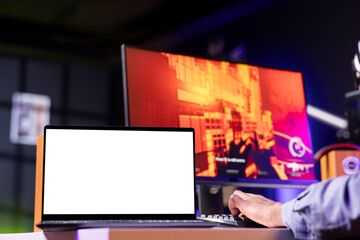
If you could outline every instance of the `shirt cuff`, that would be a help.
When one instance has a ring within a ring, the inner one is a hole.
[[[281,210],[281,216],[284,223],[288,228],[292,229],[291,226],[291,221],[292,215],[294,204],[296,199],[294,199],[292,200],[287,202],[282,205]]]
[[[295,238],[298,239],[313,239],[304,218],[303,217],[299,212],[294,210],[294,206],[297,199],[293,199],[293,200],[287,202],[282,205],[281,212],[281,216],[284,223],[293,233]]]

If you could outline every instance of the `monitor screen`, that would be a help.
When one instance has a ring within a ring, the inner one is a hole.
[[[195,129],[195,154],[196,177],[198,182],[221,183],[243,185],[252,185],[307,186],[315,181],[314,163],[302,76],[299,72],[214,60],[163,52],[140,49],[123,45],[122,53],[125,113],[125,122],[127,126],[178,127],[190,127]]]

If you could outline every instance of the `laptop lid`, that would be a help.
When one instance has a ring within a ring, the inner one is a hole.
[[[42,220],[96,220],[119,219],[196,219],[195,200],[194,136],[194,130],[190,128],[94,127],[56,126],[49,125],[44,128],[44,163]]]

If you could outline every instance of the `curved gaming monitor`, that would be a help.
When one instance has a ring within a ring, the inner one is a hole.
[[[197,182],[207,184],[229,184],[241,186],[262,187],[305,187],[316,181],[315,177],[314,164],[302,77],[301,73],[297,72],[195,57],[140,49],[123,45],[122,54],[125,114],[125,122],[126,126],[177,127],[190,127],[195,129],[195,161]]]

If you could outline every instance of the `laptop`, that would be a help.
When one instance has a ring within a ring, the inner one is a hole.
[[[196,196],[194,154],[194,129],[190,128],[113,127],[75,126],[59,126],[49,125],[44,127],[44,156],[42,221],[36,225],[44,231],[57,231],[73,229],[103,227],[214,227],[216,223],[196,219]]]

